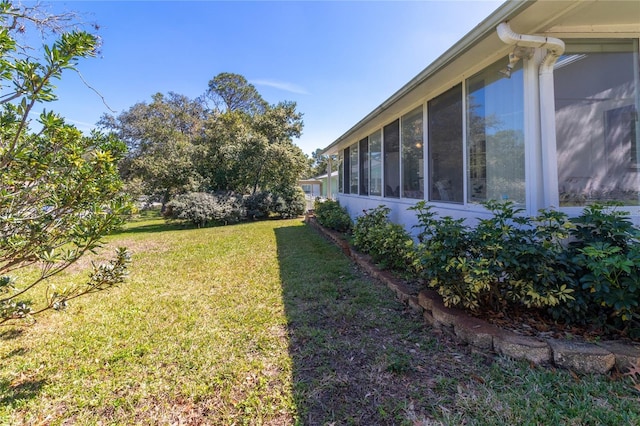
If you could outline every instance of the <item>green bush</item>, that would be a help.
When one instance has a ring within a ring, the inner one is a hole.
[[[628,213],[611,209],[606,205],[596,204],[585,208],[581,216],[571,220],[574,226],[570,234],[575,240],[570,245],[571,260],[575,266],[578,279],[575,285],[577,295],[575,303],[569,305],[564,309],[553,312],[558,316],[566,320],[592,324],[598,326],[611,327],[622,330],[635,337],[640,336],[640,310],[638,306],[640,299],[640,232],[628,219]]]
[[[463,274],[456,266],[459,261],[467,256],[469,245],[468,229],[464,224],[464,219],[454,219],[448,215],[438,220],[436,215],[424,201],[420,201],[413,207],[408,209],[416,211],[419,224],[413,227],[420,229],[418,236],[419,243],[417,244],[414,268],[419,276],[429,286],[436,289],[448,305],[459,305],[462,299],[460,295],[465,294]]]
[[[548,308],[553,317],[564,321],[617,329],[635,337],[640,336],[640,231],[627,219],[627,213],[610,210],[600,204],[586,207],[581,216],[569,220],[564,213],[542,209],[534,219],[522,216],[522,209],[509,202],[490,201],[483,205],[493,214],[490,218],[480,220],[473,230],[464,226],[463,221],[445,217],[439,220],[429,206],[421,202],[411,209],[416,211],[420,230],[418,237],[420,241],[416,248],[416,270],[429,286],[435,288],[448,306],[458,306],[477,311],[489,310],[500,311],[505,307],[518,305],[528,308]]]
[[[462,306],[471,310],[501,310],[506,304],[518,304],[528,307],[541,307],[554,306],[571,299],[573,290],[570,285],[571,275],[568,271],[562,240],[568,236],[565,215],[556,212],[542,211],[537,218],[528,218],[518,215],[523,211],[510,202],[488,202],[483,205],[492,212],[492,217],[480,220],[477,226],[471,230],[464,225],[464,220],[447,217],[437,220],[435,215],[425,203],[421,202],[411,209],[416,210],[420,229],[417,261],[421,277],[442,296],[448,306]]]
[[[360,250],[371,255],[372,259],[384,268],[402,271],[410,270],[414,263],[414,241],[408,232],[400,225],[388,221],[389,208],[382,205],[364,212],[364,215],[357,218],[353,229],[353,243]]]
[[[341,207],[338,201],[330,200],[323,201],[317,200],[315,201],[314,206],[315,217],[319,224],[327,228],[335,230],[339,232],[349,232],[352,226],[352,221],[345,208]]]
[[[353,231],[353,244],[361,251],[365,253],[371,253],[377,249],[377,245],[381,242],[377,234],[387,225],[390,208],[381,205],[377,207],[363,212],[364,214],[356,219]]]
[[[284,219],[297,217],[303,214],[306,208],[305,192],[298,186],[281,189],[273,194],[273,206],[272,211]]]
[[[520,304],[529,308],[533,307],[538,308],[554,306],[571,299],[573,291],[570,284],[572,276],[565,266],[566,258],[562,241],[568,237],[568,229],[565,225],[567,215],[550,211],[541,211],[538,217],[532,218],[521,216],[522,209],[517,207],[511,202],[501,202],[491,201],[483,204],[492,214],[491,218],[480,220],[478,224],[470,233],[470,253],[466,265],[459,265],[465,272],[465,279],[477,292],[477,299],[472,303],[479,303],[481,307],[495,310],[506,304]]]
[[[246,212],[247,219],[260,219],[269,217],[270,213],[271,213],[274,200],[273,194],[269,191],[259,191],[255,193],[244,197],[243,202]]]
[[[438,218],[426,202],[422,201],[412,207],[418,220],[418,243],[400,226],[389,221],[390,208],[383,205],[367,211],[356,219],[353,229],[353,244],[360,250],[371,255],[374,261],[387,268],[413,274],[438,292],[448,306],[459,306],[474,311],[503,311],[508,307],[547,309],[554,318],[562,321],[615,329],[635,338],[640,337],[640,230],[634,227],[625,213],[600,205],[587,206],[579,217],[570,219],[563,213],[552,210],[541,210],[535,218],[522,216],[523,209],[510,202],[489,201],[483,204],[492,215],[488,218],[479,220],[476,227],[468,228],[462,219],[455,219],[449,216]],[[336,229],[340,218],[348,216],[337,202],[316,203],[316,214],[321,225]]]
[[[224,224],[240,222],[245,216],[245,211],[242,202],[242,198],[232,193],[219,193],[213,194],[201,192],[195,192],[178,195],[168,203],[164,214],[166,218],[176,220],[187,221],[199,227],[211,224]]]

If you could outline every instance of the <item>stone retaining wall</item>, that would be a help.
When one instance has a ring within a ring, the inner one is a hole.
[[[615,368],[619,371],[625,371],[633,365],[640,365],[640,344],[626,344],[620,341],[605,341],[594,343],[553,339],[541,339],[534,337],[521,335],[498,327],[480,319],[473,317],[461,310],[444,306],[441,298],[435,291],[423,290],[416,296],[411,294],[408,288],[389,271],[380,270],[374,265],[369,256],[359,253],[351,248],[343,235],[320,226],[312,215],[307,215],[304,221],[336,244],[362,269],[369,275],[382,282],[395,292],[398,299],[416,311],[421,312],[426,322],[433,327],[455,334],[460,340],[482,350],[507,356],[516,359],[524,359],[536,364],[551,365],[583,373],[606,373]]]

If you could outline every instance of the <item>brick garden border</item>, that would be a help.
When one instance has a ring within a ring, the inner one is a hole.
[[[390,272],[378,269],[369,256],[353,250],[342,234],[325,228],[319,225],[312,214],[306,214],[305,222],[340,247],[344,253],[369,275],[382,282],[393,291],[401,302],[422,314],[425,322],[435,328],[454,334],[459,340],[485,352],[492,352],[516,359],[523,359],[539,365],[551,365],[572,370],[577,372],[603,374],[615,369],[622,372],[635,365],[640,365],[640,344],[630,344],[619,341],[605,341],[594,343],[554,339],[543,339],[518,334],[498,327],[488,322],[472,316],[459,309],[446,307],[438,294],[431,290],[423,290],[416,296],[412,295],[408,288]]]

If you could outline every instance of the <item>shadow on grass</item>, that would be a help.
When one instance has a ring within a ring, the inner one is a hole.
[[[4,380],[0,382],[0,405],[8,405],[23,404],[27,400],[37,398],[46,382],[45,380],[39,380],[27,379],[17,383]]]
[[[171,231],[179,231],[197,229],[203,229],[223,227],[232,225],[235,226],[250,226],[257,221],[280,220],[275,218],[252,220],[248,220],[231,224],[213,223],[199,227],[191,223],[184,221],[165,221],[159,214],[155,217],[148,217],[136,218],[131,220],[121,228],[109,233],[113,236],[131,234],[153,233]],[[155,219],[155,223],[145,223],[150,221]]]
[[[109,235],[122,235],[131,234],[148,233],[152,233],[170,231],[178,231],[183,230],[189,228],[179,224],[169,223],[164,222],[162,223],[155,223],[144,225],[129,224],[126,228],[122,228],[114,231]]]
[[[294,396],[300,423],[305,425],[326,424],[355,424],[366,425],[411,424],[429,418],[429,408],[449,397],[449,389],[438,389],[433,385],[451,371],[453,351],[443,351],[441,344],[424,324],[420,316],[400,303],[386,287],[362,275],[339,249],[322,238],[308,226],[281,227],[275,229],[284,303],[288,325],[289,351],[293,366]]]
[[[21,356],[25,355],[29,350],[25,348],[17,348],[2,356],[2,359],[5,360],[12,358],[12,357]]]
[[[24,330],[20,328],[11,328],[0,332],[0,340],[10,340],[15,339],[23,335],[24,334]]]

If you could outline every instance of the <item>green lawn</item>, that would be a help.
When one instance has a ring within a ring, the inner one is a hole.
[[[164,224],[160,219],[150,218],[131,223],[124,231],[108,238],[109,245],[128,245],[133,255],[130,279],[122,287],[74,301],[66,313],[47,313],[31,328],[0,327],[0,424],[102,424],[131,425],[164,424],[372,425],[491,424],[640,425],[640,396],[628,378],[579,376],[476,353],[424,325],[420,317],[395,300],[390,291],[360,273],[341,252],[298,220],[268,221],[202,229],[185,229]],[[81,280],[83,262],[57,281]]]

